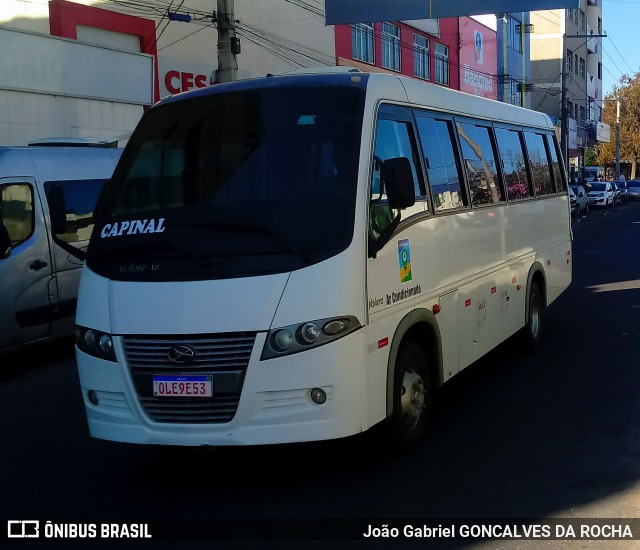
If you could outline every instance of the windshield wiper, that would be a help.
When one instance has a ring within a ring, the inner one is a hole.
[[[312,260],[308,251],[304,251],[293,245],[289,241],[269,227],[257,225],[252,225],[244,223],[240,224],[224,221],[205,220],[199,222],[177,223],[171,223],[170,225],[178,227],[198,227],[210,229],[216,229],[231,230],[243,232],[265,234],[277,241],[289,251],[293,253],[308,263]]]

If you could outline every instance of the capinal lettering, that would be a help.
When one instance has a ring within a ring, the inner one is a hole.
[[[160,233],[164,232],[166,228],[164,224],[166,218],[161,218],[157,220],[153,219],[135,220],[116,222],[112,224],[106,224],[101,231],[101,237],[106,238],[127,235],[141,234]]]

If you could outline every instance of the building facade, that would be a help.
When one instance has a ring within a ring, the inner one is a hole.
[[[122,3],[103,0],[51,0],[47,3],[2,0],[0,27],[8,32],[39,36],[38,41],[24,42],[25,52],[14,57],[36,58],[45,47],[41,40],[84,51],[67,64],[66,75],[74,82],[96,80],[96,90],[84,91],[80,85],[62,89],[47,87],[46,82],[25,87],[7,77],[12,71],[0,65],[0,113],[0,145],[21,145],[33,139],[48,137],[99,137],[125,141],[147,106],[163,97],[215,83],[217,64],[217,21],[212,11],[212,0],[189,0],[188,4],[175,3],[177,17],[157,8],[152,0]],[[234,22],[241,52],[236,56],[238,79],[248,78],[320,66],[348,65],[367,71],[390,71],[433,84],[497,99],[502,89],[499,47],[494,16],[492,26],[474,17],[330,26],[325,26],[323,8],[280,0],[235,0]],[[131,90],[146,86],[152,91],[144,97],[109,96],[116,85],[126,84]],[[151,62],[151,74],[147,68],[122,73],[132,60]],[[511,78],[519,78],[520,58],[514,62],[507,54]],[[52,124],[40,124],[42,118],[57,121]],[[104,52],[110,52],[111,60],[105,63]],[[512,93],[506,99],[515,101]]]
[[[602,119],[602,38],[589,36],[602,34],[602,0],[580,0],[580,8],[532,12],[531,19],[536,31],[531,36],[531,72],[535,87],[532,97],[532,108],[548,113],[555,120],[560,134],[563,117],[563,106],[566,117],[566,141],[569,164],[578,172],[584,164],[584,149],[597,143],[597,128]]]

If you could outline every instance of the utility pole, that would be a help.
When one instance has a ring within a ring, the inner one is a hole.
[[[616,128],[616,156],[615,179],[616,181],[620,179],[620,99],[616,98],[617,105]]]
[[[236,55],[240,53],[240,42],[235,33],[234,0],[217,0],[217,18],[218,40],[218,68],[216,71],[216,83],[230,82],[236,80],[237,74],[237,64]]]

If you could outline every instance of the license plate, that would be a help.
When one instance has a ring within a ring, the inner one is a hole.
[[[202,375],[153,375],[153,395],[159,397],[187,397],[206,398],[212,396],[213,389],[212,376]]]

